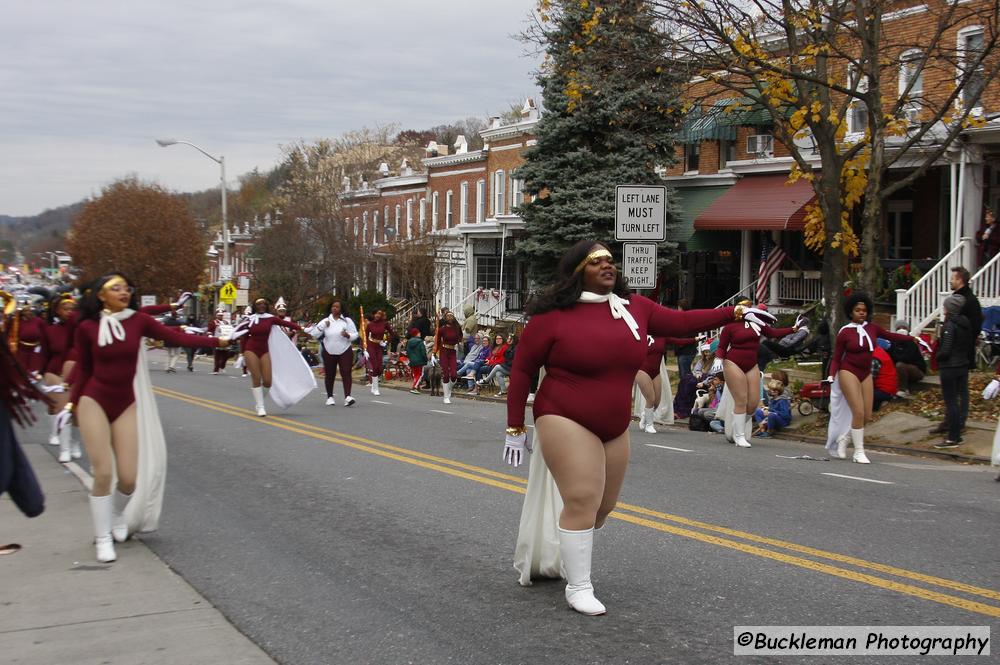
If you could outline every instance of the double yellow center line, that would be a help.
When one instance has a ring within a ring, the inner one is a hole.
[[[1000,592],[880,563],[729,528],[620,502],[611,517],[640,526],[853,581],[1000,619],[1000,607],[944,592],[940,589],[1000,602]],[[157,386],[154,391],[159,395],[235,417],[242,418],[319,440],[505,490],[524,494],[526,482],[523,478],[446,458],[276,416],[260,418],[249,410]],[[916,582],[927,586],[917,586],[909,582]]]

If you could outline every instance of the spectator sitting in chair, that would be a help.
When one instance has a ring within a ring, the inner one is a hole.
[[[898,389],[897,378],[897,373],[893,362],[887,351],[881,345],[883,340],[879,339],[875,346],[872,357],[872,370],[874,399],[873,404],[873,411],[878,411],[883,403],[894,399]]]
[[[502,362],[493,366],[489,374],[483,379],[476,383],[480,387],[487,384],[491,381],[495,380],[498,386],[498,391],[497,396],[501,396],[505,394],[506,390],[505,379],[510,375],[516,350],[517,342],[517,336],[512,333],[508,335],[506,344],[504,346],[504,356]]]
[[[694,377],[699,381],[704,380],[714,361],[714,356],[711,350],[711,345],[707,343],[703,343],[699,348],[700,354],[693,366],[691,372]]]
[[[767,365],[779,358],[788,358],[798,352],[808,336],[810,321],[805,317],[800,317],[796,325],[799,326],[796,331],[777,340],[762,338],[758,351],[758,368],[763,372]]]
[[[722,374],[717,374],[709,377],[704,381],[698,384],[698,397],[696,397],[692,411],[696,412],[701,409],[709,408],[713,409],[717,408],[718,404],[721,399],[724,387],[724,380]]]
[[[493,368],[503,364],[506,351],[507,351],[507,345],[502,334],[496,334],[494,343],[489,355],[485,362],[476,372],[477,379],[485,373],[491,372]],[[476,383],[469,392],[469,394],[478,394],[482,381],[477,380]]]
[[[927,369],[926,362],[916,342],[911,341],[901,343],[893,342],[888,350],[889,355],[894,364],[897,377],[897,387],[896,396],[902,398],[908,398],[919,382],[925,377]],[[909,334],[908,327],[905,322],[896,322],[896,332],[905,335]]]
[[[469,379],[468,384],[473,384],[479,371],[489,356],[490,351],[488,343],[480,333],[475,334],[473,342],[465,356],[465,361],[458,371],[457,374],[459,380]]]
[[[791,425],[791,403],[790,396],[786,391],[785,386],[780,380],[772,379],[767,382],[768,398],[764,406],[757,409],[753,415],[758,428],[754,436],[768,438],[775,432]]]

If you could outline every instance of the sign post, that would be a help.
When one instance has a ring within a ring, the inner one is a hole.
[[[666,187],[651,185],[618,185],[616,191],[615,240],[624,242],[622,273],[631,289],[656,289],[657,267],[657,243],[666,241]]]

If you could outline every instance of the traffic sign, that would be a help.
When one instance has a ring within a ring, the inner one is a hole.
[[[230,282],[228,282],[220,288],[219,295],[220,300],[229,304],[235,302],[237,294],[237,290],[234,284]]]
[[[220,280],[227,281],[232,279],[233,275],[233,268],[232,264],[225,264],[219,266],[220,274]]]
[[[153,306],[156,304],[156,295],[140,295],[140,304],[142,307]]]
[[[618,185],[616,189],[615,236],[616,241],[657,241],[662,242],[666,240],[666,205],[667,195],[665,186],[630,185]]]
[[[245,289],[238,289],[236,296],[235,303],[237,307],[243,307],[249,305],[249,291]]]
[[[623,258],[622,273],[629,287],[639,289],[652,289],[656,287],[657,261],[657,245],[653,243],[624,243],[623,248]]]

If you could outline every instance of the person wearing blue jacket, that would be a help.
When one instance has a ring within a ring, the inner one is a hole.
[[[786,393],[784,384],[776,379],[772,379],[767,383],[768,397],[766,405],[757,409],[754,416],[758,426],[758,431],[755,436],[766,438],[770,437],[772,433],[788,426],[791,422],[791,397]]]

